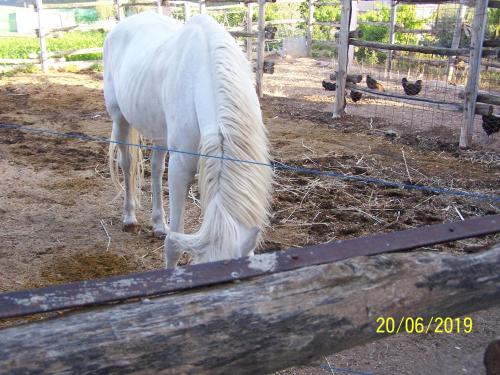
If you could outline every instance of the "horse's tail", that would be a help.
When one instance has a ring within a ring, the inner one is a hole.
[[[130,179],[131,183],[130,189],[130,193],[135,202],[137,207],[140,207],[140,200],[141,190],[144,174],[144,164],[142,150],[140,146],[133,146],[145,144],[142,137],[136,129],[130,126],[127,143],[130,144],[127,146],[131,157]],[[124,186],[121,184],[119,176],[119,171],[121,155],[119,155],[118,142],[116,134],[115,124],[113,128],[110,146],[109,147],[108,158],[110,174],[111,179],[117,190],[120,192],[124,191]]]

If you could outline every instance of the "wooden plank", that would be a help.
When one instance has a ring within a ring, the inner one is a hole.
[[[256,85],[258,97],[261,98],[263,97],[263,78],[264,60],[265,38],[265,0],[259,0],[259,7],[258,30],[257,50],[256,73]]]
[[[109,5],[114,5],[113,1],[103,1],[99,0],[99,4],[96,1],[92,2],[83,2],[67,3],[63,3],[53,4],[55,3],[48,4],[44,3],[44,8],[47,9],[67,9],[88,8],[95,8],[97,5],[102,5],[100,4]]]
[[[96,53],[102,53],[103,51],[103,47],[94,47],[90,48],[78,49],[66,51],[59,51],[49,52],[46,56],[53,57],[59,57],[75,55],[89,54]]]
[[[338,48],[337,52],[338,57],[337,72],[337,85],[332,117],[335,118],[341,118],[345,113],[345,104],[346,106],[345,95],[346,82],[348,67],[350,19],[351,17],[351,0],[342,0],[341,25],[339,35]]]
[[[149,1],[151,2],[147,2],[129,3],[122,3],[120,6],[124,8],[127,8],[140,6],[144,7],[145,6],[151,6],[149,7],[157,6],[157,2]]]
[[[335,262],[353,257],[368,256],[397,251],[405,251],[468,238],[481,236],[500,232],[500,214],[465,219],[460,221],[408,229],[402,231],[379,234],[299,248],[291,248],[283,251],[223,261],[186,266],[181,273],[174,269],[164,269],[100,279],[0,294],[0,318],[17,317],[38,313],[100,305],[153,296],[168,295],[196,288],[231,282],[236,279],[240,281],[265,274],[284,272],[306,267]],[[275,261],[272,269],[252,267],[252,264],[265,262],[271,256]],[[493,202],[500,202],[500,197],[491,197]],[[354,181],[359,176],[349,176]],[[400,187],[398,182],[393,187]]]
[[[476,103],[476,106],[475,111],[476,115],[489,115],[493,113],[493,109],[492,105],[490,105],[482,103]]]
[[[313,25],[326,26],[338,28],[342,27],[340,26],[342,25],[338,22],[330,21],[315,21],[314,20]]]
[[[469,69],[465,91],[465,100],[464,104],[465,114],[465,121],[462,122],[459,144],[459,148],[467,148],[471,146],[472,140],[472,136],[475,118],[475,109],[477,97],[477,93],[480,80],[480,73],[482,50],[487,18],[487,10],[488,0],[476,0],[476,3],[472,28],[469,63]]]
[[[399,3],[404,4],[437,4],[452,3],[456,4],[458,0],[398,0]],[[474,6],[475,2],[475,0],[463,0],[464,4],[468,6]]]
[[[498,94],[489,93],[485,92],[479,92],[478,90],[476,101],[482,103],[493,105],[500,106],[500,95]],[[459,98],[464,99],[466,97],[464,92],[459,92],[458,95]]]
[[[492,39],[484,40],[483,43],[483,47],[500,47],[500,38],[494,38],[496,39]]]
[[[7,374],[49,372],[53,374],[111,373],[115,374],[148,373],[174,374],[193,373],[252,374],[271,373],[287,367],[308,363],[317,358],[383,337],[376,330],[378,317],[393,317],[398,323],[404,316],[423,317],[426,326],[432,316],[459,316],[500,304],[500,245],[489,251],[474,255],[460,256],[435,252],[385,255],[364,257],[258,277],[234,284],[230,283],[173,295],[110,306],[2,330],[0,344],[0,372]],[[272,259],[267,261],[254,267],[272,267]]]
[[[350,83],[355,83],[353,84],[360,83],[362,80],[362,75],[360,74],[347,74],[346,79],[347,82]],[[333,72],[335,73],[331,73],[329,77],[331,79],[329,80],[336,81],[337,79],[337,72]]]
[[[434,34],[438,33],[431,29],[406,29],[402,27],[396,25],[395,30],[397,33],[416,34],[429,34],[436,35]]]
[[[242,37],[252,40],[250,39],[258,37],[258,33],[256,32],[252,32],[234,31],[229,31],[230,34],[234,37]]]
[[[34,58],[36,59],[0,59],[0,64],[6,64],[10,65],[10,64],[14,65],[21,64],[39,64],[40,62],[39,58]]]
[[[433,54],[446,56],[465,55],[469,54],[469,48],[460,48],[454,49],[442,47],[418,46],[411,45],[393,44],[377,42],[367,41],[355,38],[350,38],[349,43],[355,46],[372,48],[384,50],[392,50],[413,52],[417,52],[429,54]]]
[[[458,7],[456,18],[452,40],[451,47],[455,49],[459,47],[461,36],[462,29],[465,18],[466,12],[466,8],[464,4],[460,4],[459,9]],[[450,56],[448,61],[448,65],[447,82],[451,81],[453,76],[454,70],[454,61],[457,56]]]
[[[347,86],[350,89],[356,92],[360,92],[366,94],[382,98],[389,100],[396,99],[412,102],[416,102],[434,106],[441,108],[445,107],[452,110],[457,111],[462,111],[463,107],[462,103],[441,101],[432,99],[415,96],[410,96],[389,92],[383,92],[355,85],[348,83]]]
[[[281,19],[279,20],[271,20],[266,22],[267,25],[274,25],[291,24],[304,23],[307,21],[303,19]]]

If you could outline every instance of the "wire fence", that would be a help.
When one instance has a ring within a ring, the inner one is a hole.
[[[9,130],[17,130],[41,134],[45,134],[58,137],[77,139],[85,141],[113,144],[119,144],[151,150],[158,150],[200,157],[216,159],[233,162],[249,164],[297,173],[306,174],[340,179],[349,181],[380,185],[381,186],[422,191],[430,193],[448,195],[474,199],[482,201],[500,202],[500,195],[491,195],[480,193],[448,188],[437,187],[418,184],[410,184],[397,181],[393,181],[357,175],[349,175],[342,173],[317,169],[299,167],[279,162],[266,163],[253,160],[245,160],[224,156],[210,155],[192,151],[172,149],[154,145],[127,143],[100,137],[92,136],[69,132],[65,133],[47,129],[33,128],[16,124],[12,124],[0,123],[0,129]]]

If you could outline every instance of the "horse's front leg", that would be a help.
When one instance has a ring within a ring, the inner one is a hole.
[[[167,233],[168,228],[165,219],[165,215],[162,196],[163,195],[162,186],[162,179],[165,168],[165,163],[166,151],[154,149],[152,153],[151,161],[152,175],[152,202],[153,206],[152,211],[153,235],[156,237],[164,237]]]
[[[170,221],[169,223],[171,232],[184,233],[184,221],[185,205],[189,188],[194,180],[198,159],[197,157],[172,153],[169,160],[168,171],[169,201],[170,203],[169,211]],[[166,241],[165,245],[167,268],[175,267],[182,253],[170,246],[168,246]]]

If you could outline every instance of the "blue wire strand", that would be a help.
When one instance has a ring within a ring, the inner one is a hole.
[[[164,151],[189,155],[249,164],[263,166],[285,171],[330,177],[346,180],[375,184],[388,187],[393,187],[412,190],[416,190],[439,194],[471,198],[483,201],[491,201],[500,203],[500,195],[490,195],[453,189],[435,187],[417,184],[412,184],[354,175],[347,175],[342,173],[294,166],[277,162],[267,163],[250,160],[244,160],[223,156],[217,156],[188,151],[172,149],[159,146],[122,142],[102,137],[83,135],[69,132],[65,133],[54,131],[47,129],[33,128],[15,124],[0,123],[0,129],[4,129],[19,130],[68,138],[111,144],[118,144],[143,148],[146,149]]]

